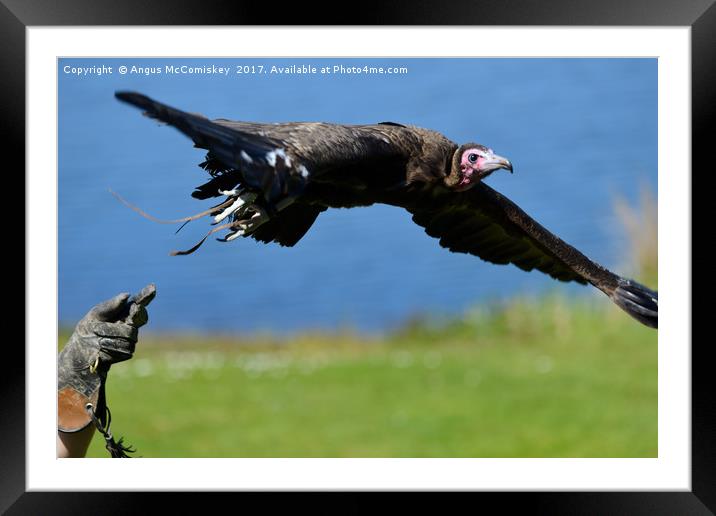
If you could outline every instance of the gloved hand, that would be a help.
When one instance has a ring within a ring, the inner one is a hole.
[[[126,292],[93,307],[77,325],[74,332],[58,357],[58,430],[65,432],[76,432],[82,430],[93,421],[86,407],[88,403],[92,403],[92,409],[102,424],[106,423],[105,385],[108,372],[112,364],[130,359],[134,353],[139,328],[148,322],[147,306],[155,296],[156,290],[154,284],[149,284],[136,295],[131,297]]]

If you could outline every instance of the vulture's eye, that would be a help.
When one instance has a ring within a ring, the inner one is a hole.
[[[478,158],[477,154],[473,153],[471,153],[468,157],[468,159],[470,163],[474,163],[476,162]]]

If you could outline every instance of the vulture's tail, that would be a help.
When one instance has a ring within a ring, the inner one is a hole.
[[[617,287],[610,296],[614,302],[631,316],[646,325],[653,328],[658,328],[658,292],[652,290],[632,280],[619,278]]]

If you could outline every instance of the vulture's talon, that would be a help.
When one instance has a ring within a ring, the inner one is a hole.
[[[258,194],[247,192],[243,192],[238,195],[236,199],[231,205],[214,217],[214,223],[219,223],[245,206],[247,207],[252,205]]]
[[[229,242],[241,236],[245,236],[245,230],[241,229],[232,233],[231,233],[225,237],[223,241],[225,242]]]

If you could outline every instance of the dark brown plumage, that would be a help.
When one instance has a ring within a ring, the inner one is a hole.
[[[248,236],[263,242],[275,242],[287,246],[295,245],[309,229],[321,212],[333,207],[354,207],[382,203],[402,207],[411,213],[415,222],[450,251],[469,253],[491,262],[501,264],[511,263],[527,271],[536,269],[559,280],[593,284],[629,314],[648,326],[658,327],[658,297],[656,292],[608,271],[548,231],[512,202],[481,181],[498,168],[512,170],[511,163],[480,144],[470,143],[459,146],[436,131],[388,122],[371,125],[342,125],[323,123],[292,123],[266,124],[206,118],[177,110],[137,93],[116,92],[118,99],[145,110],[145,114],[175,127],[194,141],[195,146],[209,151],[201,166],[211,175],[210,180],[197,188],[192,195],[200,199],[223,196],[225,200],[211,210],[185,220],[211,214],[217,223],[229,220],[208,233],[230,230],[225,240]],[[197,249],[204,240],[189,250],[173,254],[187,254]]]

